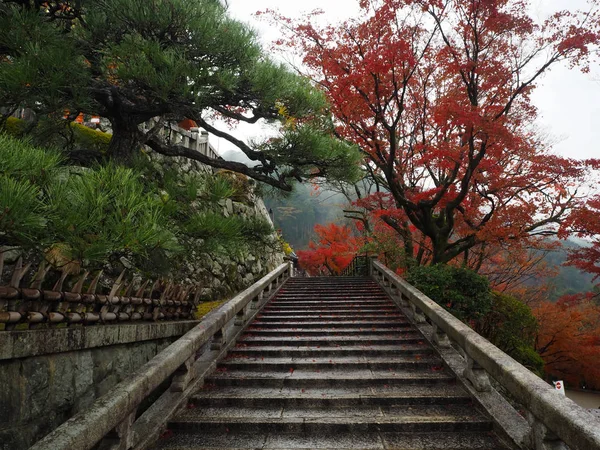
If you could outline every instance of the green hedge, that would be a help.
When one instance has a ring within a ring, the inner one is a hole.
[[[537,320],[528,306],[516,298],[509,295],[494,292],[492,296],[492,303],[491,310],[477,323],[477,331],[484,336],[494,344],[528,368],[539,375],[543,374],[544,363],[540,355],[535,352],[534,345],[538,326]]]
[[[407,275],[407,281],[416,287],[457,318],[467,323],[471,323],[480,319],[490,310],[492,301],[489,283],[487,279],[468,269],[439,264],[432,266],[417,266],[410,269]]]

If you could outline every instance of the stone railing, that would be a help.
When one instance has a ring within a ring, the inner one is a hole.
[[[110,392],[99,399],[88,409],[74,416],[33,446],[30,450],[89,450],[100,443],[98,448],[116,450],[143,449],[156,440],[166,422],[187,399],[191,393],[201,385],[205,377],[214,371],[217,361],[225,356],[243,330],[268,300],[292,274],[291,264],[282,264],[276,269],[217,309],[205,316],[203,321],[160,353]],[[146,411],[138,411],[140,404],[156,394],[158,388],[170,380],[170,388],[159,396]]]
[[[373,276],[424,333],[429,340],[436,345],[444,359],[458,375],[467,381],[466,385],[511,439],[523,448],[539,450],[556,450],[569,448],[573,450],[585,450],[600,449],[600,428],[597,421],[591,414],[560,394],[540,378],[456,318],[378,261],[372,261],[371,268]],[[506,392],[513,402],[522,405],[520,414],[492,387],[489,376]]]
[[[5,285],[0,277],[0,327],[6,330],[17,329],[33,329],[41,327],[119,323],[129,321],[187,320],[193,319],[193,313],[202,292],[200,286],[185,286],[167,282],[141,282],[135,290],[133,280],[125,280],[125,270],[119,276],[107,294],[97,293],[101,272],[88,282],[90,272],[86,272],[75,280],[72,288],[68,290],[63,289],[69,276],[68,272],[59,273],[57,281],[52,283],[50,289],[43,287],[51,267],[42,263],[29,283],[24,283],[23,279],[30,270],[30,264],[23,265],[21,257],[12,269],[10,280]],[[4,254],[0,252],[0,276],[4,268]]]

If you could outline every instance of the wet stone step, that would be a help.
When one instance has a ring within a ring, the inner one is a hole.
[[[247,356],[270,357],[275,356],[298,357],[329,357],[331,358],[343,356],[364,356],[368,357],[381,356],[392,356],[414,354],[420,355],[433,353],[433,349],[426,345],[414,344],[410,344],[398,346],[361,346],[327,347],[323,346],[309,347],[261,346],[246,346],[239,344],[231,350],[231,354],[237,356]]]
[[[352,323],[365,322],[369,322],[376,323],[384,321],[389,322],[395,322],[394,318],[399,321],[406,321],[405,316],[399,314],[395,315],[387,314],[383,314],[379,315],[367,315],[345,316],[322,315],[318,316],[303,316],[299,315],[281,316],[267,316],[263,315],[257,316],[257,321],[264,322],[279,322],[283,321],[300,322],[307,324],[317,322],[317,323],[325,321],[334,322],[348,322]]]
[[[329,302],[336,303],[351,302],[355,303],[364,302],[390,302],[389,298],[385,295],[363,295],[343,296],[307,294],[305,295],[290,295],[280,294],[272,301],[277,303],[298,302]]]
[[[334,300],[329,301],[321,299],[313,299],[278,299],[269,304],[269,307],[278,307],[282,306],[287,307],[300,307],[327,308],[344,307],[342,308],[355,307],[363,308],[372,307],[386,307],[393,306],[389,299],[373,299],[371,298],[367,300],[354,299]]]
[[[384,336],[364,337],[338,337],[334,336],[326,337],[296,337],[292,336],[286,337],[266,337],[262,336],[258,337],[244,337],[238,341],[239,344],[254,345],[267,345],[290,346],[296,347],[301,346],[335,346],[358,345],[389,345],[415,343],[422,341],[422,337],[417,335],[411,336],[398,336],[388,337]]]
[[[272,407],[325,408],[333,408],[371,406],[442,405],[471,405],[472,401],[463,389],[456,385],[447,385],[440,384],[427,386],[400,386],[395,389],[389,387],[383,392],[374,393],[372,388],[337,389],[333,390],[326,389],[306,388],[302,389],[296,388],[273,389],[259,388],[246,388],[222,389],[216,392],[214,384],[210,389],[200,391],[191,398],[190,402],[196,407]]]
[[[379,362],[366,361],[354,362],[339,361],[339,360],[329,362],[325,359],[321,359],[322,362],[314,362],[309,358],[301,358],[307,362],[298,361],[299,358],[280,358],[285,361],[279,361],[271,359],[263,360],[251,360],[247,358],[241,358],[229,359],[222,362],[218,367],[224,367],[229,370],[276,371],[288,371],[292,368],[296,370],[322,370],[335,366],[337,370],[350,369],[349,370],[362,368],[383,370],[418,369],[434,369],[441,366],[441,360],[433,357],[415,359],[413,358],[406,358],[402,360]],[[297,361],[286,361],[294,359]]]
[[[364,329],[360,327],[348,328],[315,328],[311,329],[297,328],[261,328],[253,326],[248,327],[247,331],[254,335],[294,336],[305,335],[311,335],[320,336],[324,334],[338,335],[355,335],[358,333],[368,333],[372,335],[386,335],[392,333],[409,333],[413,332],[418,333],[414,327],[408,323],[404,323],[402,327],[376,329],[372,328]]]
[[[303,309],[291,308],[284,308],[280,307],[276,308],[265,308],[260,312],[264,315],[269,314],[289,314],[312,315],[328,314],[343,315],[371,314],[376,313],[388,313],[399,314],[398,309],[390,306],[391,307],[369,308],[364,308],[364,307],[348,309],[333,309],[329,308],[325,309],[318,309],[307,307]]]
[[[430,384],[455,382],[455,376],[444,372],[414,371],[411,372],[407,370],[393,372],[387,371],[381,374],[365,375],[359,375],[354,371],[345,370],[337,373],[314,372],[297,370],[293,375],[285,376],[279,372],[258,372],[237,370],[230,373],[226,372],[216,374],[208,378],[205,382],[219,386],[262,387],[297,387],[304,388],[311,387],[315,388],[332,387],[369,387],[380,386],[384,388],[406,384]],[[366,369],[365,372],[372,373]]]
[[[265,328],[278,328],[282,327],[287,328],[322,328],[326,327],[335,328],[346,328],[350,326],[354,326],[361,329],[390,328],[395,328],[402,325],[411,326],[413,325],[406,320],[393,320],[386,319],[382,320],[362,320],[358,321],[348,320],[324,321],[326,320],[305,321],[299,322],[300,321],[290,320],[273,322],[258,320],[252,323],[254,327]]]
[[[351,450],[501,450],[508,448],[501,444],[492,435],[470,432],[440,432],[414,433],[384,432],[337,433],[333,435],[325,433],[234,433],[228,432],[223,434],[213,433],[196,434],[192,432],[180,431],[176,434],[170,433],[167,438],[160,441],[160,449],[169,450],[235,450],[239,449],[270,450],[338,450],[342,449]]]
[[[426,411],[411,413],[410,408],[417,410],[418,406],[398,408],[385,414],[374,415],[378,409],[366,407],[358,409],[340,408],[340,412],[329,409],[322,410],[322,415],[315,414],[313,409],[295,410],[277,409],[233,408],[220,414],[218,408],[198,408],[188,409],[171,422],[170,428],[176,430],[182,429],[203,432],[254,432],[311,433],[386,432],[425,432],[476,431],[492,431],[492,424],[469,407],[460,412],[448,411],[449,406],[445,406],[446,412],[436,415]]]

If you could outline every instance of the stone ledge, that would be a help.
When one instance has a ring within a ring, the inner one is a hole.
[[[71,328],[62,328],[18,331],[0,331],[0,361],[50,354],[68,352],[100,347],[167,338],[177,336],[182,336],[200,322],[197,321],[179,321],[173,322],[144,323],[105,325]]]

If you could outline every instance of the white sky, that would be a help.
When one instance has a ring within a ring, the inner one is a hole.
[[[600,158],[600,66],[591,67],[591,74],[583,74],[579,71],[555,66],[544,77],[538,84],[532,98],[539,111],[538,125],[549,133],[557,152],[564,156],[580,158]],[[240,20],[248,23],[257,30],[266,46],[278,36],[277,28],[262,21],[258,21],[252,16],[255,12],[267,9],[277,9],[283,14],[290,17],[296,17],[301,14],[319,8],[326,12],[321,18],[335,23],[359,13],[358,0],[304,0],[300,1],[278,0],[228,0],[230,13]],[[586,9],[586,0],[532,0],[532,16],[542,18],[555,11],[563,9]],[[239,135],[252,136],[262,136],[268,133],[267,128],[248,127],[244,126],[238,129]],[[217,142],[212,138],[221,153],[234,147],[225,141]]]

